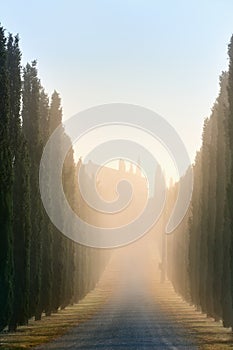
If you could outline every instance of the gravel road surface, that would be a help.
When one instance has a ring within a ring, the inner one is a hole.
[[[131,256],[124,265],[124,271],[121,275],[121,281],[116,282],[116,287],[110,299],[93,318],[72,329],[65,335],[48,344],[35,348],[38,350],[56,349],[57,350],[92,350],[96,349],[105,350],[117,349],[121,350],[154,349],[187,349],[192,350],[197,348],[194,343],[180,326],[173,321],[169,320],[169,315],[164,314],[156,303],[155,299],[151,297],[151,291],[147,279],[148,274],[145,273],[146,266],[144,262],[136,256]]]

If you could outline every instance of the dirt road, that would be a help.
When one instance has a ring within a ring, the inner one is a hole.
[[[67,349],[72,350],[86,350],[99,349],[103,350],[120,349],[136,350],[139,349],[197,349],[192,339],[189,339],[185,331],[177,324],[173,321],[169,320],[169,316],[159,309],[159,306],[151,295],[152,291],[150,287],[150,279],[152,271],[150,270],[151,262],[148,262],[146,256],[134,251],[134,254],[122,254],[118,259],[117,270],[118,268],[118,278],[116,278],[114,289],[111,298],[95,316],[90,320],[74,328],[68,333],[60,338],[51,343],[35,348],[45,350],[50,349],[63,350]]]

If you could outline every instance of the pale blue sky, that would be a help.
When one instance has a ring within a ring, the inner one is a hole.
[[[200,143],[203,119],[210,114],[211,109],[218,92],[218,75],[227,68],[227,46],[233,31],[233,0],[198,0],[194,1],[176,0],[172,1],[140,0],[87,0],[49,1],[41,0],[37,2],[11,0],[10,2],[0,1],[0,22],[9,31],[20,34],[24,63],[34,59],[38,60],[39,75],[46,90],[50,93],[55,89],[60,92],[66,118],[88,107],[98,104],[114,102],[124,102],[137,104],[151,108],[164,117],[174,126],[182,138],[192,159]]]

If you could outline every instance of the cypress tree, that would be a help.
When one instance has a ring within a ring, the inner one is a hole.
[[[64,288],[63,282],[64,284],[65,264],[66,264],[65,257],[65,247],[64,243],[65,239],[61,232],[54,226],[52,224],[52,236],[53,234],[52,251],[53,272],[52,279],[52,311],[56,313],[58,309],[62,304],[62,292]],[[49,111],[50,135],[55,129],[62,121],[62,115],[61,100],[59,95],[55,90],[51,98],[51,102]],[[57,146],[57,157],[59,159],[62,145],[62,139]],[[64,215],[62,214],[63,209],[61,206],[60,211],[60,216]],[[52,166],[56,166],[56,162],[52,161]],[[52,178],[49,186],[53,186]]]
[[[25,141],[22,132],[20,117],[21,85],[21,53],[19,47],[19,39],[17,35],[14,39],[10,33],[8,40],[7,47],[7,62],[9,78],[10,114],[10,124],[11,146],[14,162],[13,205],[13,232],[14,266],[14,276],[13,287],[14,291],[13,308],[9,326],[10,330],[16,330],[17,324],[26,324],[28,319],[29,293],[29,259],[30,237],[30,210],[29,177],[29,164],[28,153]]]
[[[202,187],[202,162],[201,158],[203,152],[199,151],[196,156],[195,163],[193,168],[194,174],[194,185],[191,205],[192,215],[189,221],[189,238],[190,236],[189,245],[189,269],[190,289],[190,293],[191,303],[195,305],[199,308],[200,306],[200,293],[199,295],[200,281],[201,268],[200,257],[200,251],[201,237],[200,239],[201,231],[200,229],[201,225],[201,204],[200,206]]]
[[[229,72],[221,74],[220,83],[220,93],[212,110],[211,118],[205,120],[203,131],[203,140],[201,149],[198,153],[193,167],[194,173],[194,187],[191,210],[192,214],[189,220],[189,241],[182,238],[187,234],[186,221],[183,221],[178,231],[181,232],[181,236],[173,238],[173,255],[175,260],[169,258],[173,271],[173,283],[177,291],[189,301],[189,298],[183,285],[186,271],[180,267],[187,262],[181,248],[178,244],[183,240],[185,246],[189,245],[189,264],[190,298],[192,303],[203,312],[217,320],[222,320],[224,327],[233,327],[233,200],[233,35],[228,48],[229,60]],[[179,248],[179,254],[176,253]]]
[[[82,295],[82,273],[83,275],[82,268],[82,246],[78,244],[74,244],[74,262],[75,266],[74,277],[74,302],[76,303],[81,299]],[[75,184],[75,211],[76,213],[79,217],[83,218],[83,206],[81,194],[78,185],[78,181],[76,181]],[[75,171],[75,179],[78,179],[78,176],[81,165],[82,167],[82,162],[81,158],[80,158],[76,166]]]
[[[2,330],[8,323],[11,314],[12,306],[12,295],[13,273],[13,262],[12,253],[13,245],[12,240],[13,236],[12,225],[13,227],[12,217],[13,207],[12,209],[13,197],[13,159],[11,151],[11,146],[9,128],[9,91],[7,67],[7,59],[6,40],[3,27],[0,27],[0,165],[1,163],[0,172],[0,311],[0,330]]]
[[[197,154],[193,168],[194,172],[194,188],[188,230],[189,234],[189,241],[182,238],[188,233],[185,219],[178,230],[181,234],[179,238],[174,233],[173,244],[173,255],[176,259],[172,260],[174,272],[173,283],[176,289],[183,297],[209,316],[214,317],[216,321],[222,319],[224,327],[232,327],[233,323],[232,301],[233,261],[232,254],[233,250],[232,235],[232,202],[233,194],[232,185],[233,181],[232,168],[232,138],[231,134],[233,122],[233,67],[232,70],[232,83],[228,82],[230,73],[223,73],[220,82],[220,94],[213,108],[211,117],[205,120],[203,131],[203,141],[201,149]],[[182,267],[186,262],[184,251],[187,244],[189,251],[188,255],[189,259],[188,267],[190,286],[190,296],[183,284],[186,279],[186,271]],[[183,241],[184,245],[179,244]]]
[[[69,304],[73,301],[74,293],[74,243],[69,239],[64,237],[64,248],[65,248],[64,252],[66,264],[65,265],[63,279],[62,302],[62,308],[66,307]],[[69,138],[65,133],[64,137],[70,142],[70,149],[66,156],[63,168],[63,184],[64,192],[71,208],[75,211],[75,171],[74,154],[72,146]],[[72,230],[73,223],[71,222],[64,221],[65,228]]]
[[[206,302],[206,306],[207,316],[214,317],[213,288],[213,278],[214,272],[213,268],[214,262],[214,245],[215,241],[214,239],[216,215],[216,166],[217,144],[217,115],[216,104],[212,110],[210,130],[210,143],[208,149],[209,158],[208,189],[208,196],[207,201],[208,209],[206,213],[207,229],[207,277],[205,282],[206,284],[206,297],[205,295]]]
[[[202,310],[205,314],[207,312],[206,299],[206,293],[208,289],[206,283],[207,279],[208,259],[208,243],[207,239],[208,227],[208,220],[207,222],[208,214],[208,202],[209,188],[208,184],[209,180],[209,168],[210,164],[209,153],[209,149],[211,130],[211,123],[209,119],[206,119],[204,125],[203,132],[202,155],[202,167],[201,165],[202,173],[202,189],[200,205],[201,205],[201,214],[200,237],[201,241],[200,248],[200,266],[199,283],[200,305]]]
[[[226,164],[228,164],[227,155],[227,145],[226,132],[225,128],[226,124],[226,120],[225,120],[228,107],[228,98],[227,91],[228,75],[225,71],[220,78],[220,93],[215,106],[217,114],[217,132],[218,130],[216,145],[217,150],[216,159],[216,216],[214,238],[214,247],[213,252],[214,256],[213,267],[213,306],[214,316],[216,320],[223,319],[222,304],[222,296],[221,292],[222,284],[224,251],[223,250],[223,246],[224,210],[226,195],[226,183],[227,185],[226,176],[227,172],[226,168]]]
[[[43,206],[42,209],[42,239],[42,256],[41,279],[41,294],[39,308],[39,313],[45,312],[48,317],[51,314],[52,306],[51,307],[52,301],[52,240],[51,223],[49,218]],[[44,147],[49,137],[49,98],[42,87],[40,92],[39,111],[39,123],[40,133],[42,148]],[[49,179],[47,179],[47,191],[50,191]]]
[[[227,197],[225,209],[224,241],[224,255],[223,276],[222,295],[224,298],[224,292],[230,290],[230,295],[226,295],[228,296],[223,299],[223,319],[225,326],[229,326],[233,327],[233,312],[232,310],[233,298],[233,239],[232,235],[233,229],[233,162],[233,97],[233,37],[232,35],[230,43],[228,47],[229,62],[228,89],[227,87],[228,97],[228,101],[229,105],[228,112],[226,120],[227,134],[227,139],[229,143],[229,180],[227,188]]]
[[[30,164],[30,181],[31,215],[30,219],[32,232],[31,237],[30,262],[30,288],[29,311],[29,316],[35,316],[38,320],[40,317],[40,310],[38,310],[40,301],[41,283],[41,229],[42,223],[41,202],[39,188],[39,164],[41,156],[41,145],[39,121],[40,84],[37,73],[36,61],[33,61],[31,65],[27,63],[23,73],[23,107],[22,111],[23,125],[23,131],[28,145]]]
[[[30,180],[29,173],[30,165],[26,143],[22,138],[19,144],[18,153],[15,164],[14,171],[17,176],[14,185],[14,265],[14,291],[13,310],[9,325],[10,331],[15,331],[17,326],[20,325],[27,324],[29,316],[29,294],[30,272],[30,242],[31,234],[30,211]]]

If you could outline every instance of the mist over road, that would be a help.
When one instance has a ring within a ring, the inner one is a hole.
[[[144,349],[198,349],[192,341],[178,324],[169,320],[168,316],[162,312],[152,295],[153,291],[151,287],[151,273],[153,273],[154,267],[149,257],[139,249],[124,248],[115,258],[115,272],[117,270],[116,278],[113,292],[111,298],[95,316],[90,320],[74,328],[65,335],[51,343],[37,348],[38,349],[52,349],[61,350],[65,349],[76,350],[81,350],[102,349],[106,350],[115,349],[127,349],[131,350]]]

